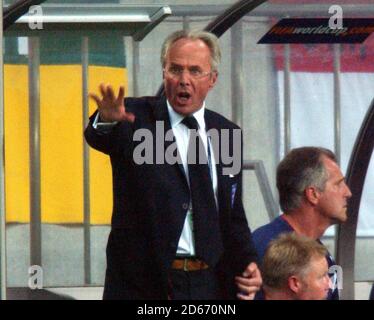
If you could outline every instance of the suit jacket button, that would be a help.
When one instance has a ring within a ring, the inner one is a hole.
[[[186,210],[189,208],[189,205],[186,203],[183,203],[182,207],[185,211]]]

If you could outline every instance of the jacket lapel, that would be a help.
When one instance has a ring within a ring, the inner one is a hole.
[[[218,200],[220,211],[224,210],[230,203],[230,197],[228,197],[227,190],[230,190],[229,181],[223,174],[223,169],[221,155],[221,146],[222,148],[221,141],[220,130],[222,129],[215,114],[206,109],[205,108],[204,120],[205,118],[206,130],[208,131],[212,129],[217,130],[219,139],[219,143],[212,143],[212,146],[215,157],[217,174],[218,192]],[[218,146],[218,150],[214,149]]]

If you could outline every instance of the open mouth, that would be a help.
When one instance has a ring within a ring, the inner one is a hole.
[[[178,98],[182,100],[187,100],[192,96],[187,92],[181,92],[179,93],[178,94]]]

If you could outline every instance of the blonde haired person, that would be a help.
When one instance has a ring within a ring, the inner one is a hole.
[[[263,279],[263,289],[266,300],[321,300],[326,299],[331,285],[330,279],[328,273],[328,266],[326,258],[327,251],[325,247],[316,241],[307,237],[298,235],[295,233],[288,233],[280,235],[277,239],[270,242],[269,246],[266,251],[261,268]]]

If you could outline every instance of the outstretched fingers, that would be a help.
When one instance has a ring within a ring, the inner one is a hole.
[[[124,86],[120,86],[119,89],[118,95],[116,101],[118,105],[124,104],[125,89]],[[126,108],[123,109],[125,109],[124,118],[123,120],[133,123],[135,121],[135,117],[133,113],[129,112],[126,111]]]
[[[101,119],[105,122],[123,121],[134,122],[135,118],[134,114],[127,112],[125,108],[124,101],[125,91],[124,86],[120,86],[117,97],[114,91],[112,86],[101,83],[99,89],[101,96],[100,98],[98,94],[90,93],[89,95],[97,104]]]
[[[101,102],[101,98],[97,95],[93,93],[89,93],[89,97],[95,101],[98,106],[99,106],[100,102]]]
[[[124,86],[120,86],[117,98],[117,103],[123,103],[124,99],[125,91]]]

